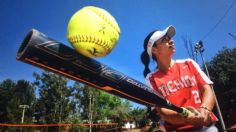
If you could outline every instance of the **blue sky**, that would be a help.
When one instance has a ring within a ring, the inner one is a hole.
[[[67,25],[70,18],[75,12],[85,6],[95,6],[106,9],[109,12],[114,16],[120,26],[121,32],[119,40],[116,46],[110,54],[102,58],[98,58],[97,60],[144,83],[144,79],[142,75],[143,67],[140,61],[140,55],[143,50],[143,40],[149,32],[155,29],[163,29],[169,25],[175,25],[177,32],[174,38],[177,51],[174,56],[174,59],[178,59],[189,58],[183,42],[182,37],[187,35],[192,38],[193,43],[203,39],[205,49],[204,56],[207,61],[210,61],[212,57],[214,57],[223,46],[230,48],[236,47],[236,40],[227,34],[230,33],[236,36],[236,15],[236,6],[232,0],[181,0],[177,1],[169,0],[0,0],[0,52],[0,81],[9,78],[16,80],[20,79],[33,80],[32,74],[34,71],[39,72],[43,70],[15,60],[17,51],[23,39],[29,30],[34,28],[53,38],[58,41],[70,46],[70,45],[66,38]],[[227,14],[225,14],[228,9],[230,9]],[[210,31],[210,34],[205,37]],[[211,29],[215,26],[214,30]]]

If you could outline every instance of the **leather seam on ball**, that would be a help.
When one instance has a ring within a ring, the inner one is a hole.
[[[94,43],[101,46],[102,47],[106,50],[108,50],[108,52],[111,51],[111,47],[109,46],[109,42],[105,41],[105,40],[98,38],[100,37],[91,36],[93,35],[80,34],[76,34],[78,35],[71,36],[68,38],[71,43],[75,43],[84,42]]]
[[[114,22],[111,22],[109,18],[107,18],[104,14],[97,10],[92,9],[94,8],[88,8],[91,10],[99,16],[110,25],[113,29],[117,31],[119,35],[119,29],[117,29],[117,27],[112,23]]]

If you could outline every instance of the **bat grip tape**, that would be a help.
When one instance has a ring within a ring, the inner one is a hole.
[[[185,117],[185,118],[189,116],[192,112],[187,109],[182,107],[182,112],[179,114],[184,117]]]

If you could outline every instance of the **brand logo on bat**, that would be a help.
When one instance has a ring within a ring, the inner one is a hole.
[[[100,75],[101,76],[106,78],[114,82],[118,83],[122,81],[126,76],[123,74],[108,67],[104,67],[101,72]]]
[[[148,91],[151,92],[153,92],[150,88],[140,82],[137,81],[130,78],[126,78],[128,79],[126,81],[138,87]]]

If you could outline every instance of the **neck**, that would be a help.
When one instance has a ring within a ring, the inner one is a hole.
[[[158,69],[162,71],[165,71],[169,69],[170,67],[174,65],[174,60],[170,58],[171,59],[168,59],[158,60]]]

